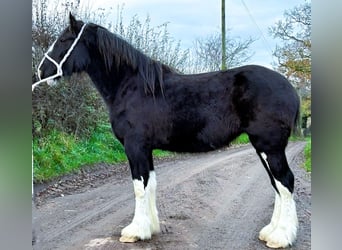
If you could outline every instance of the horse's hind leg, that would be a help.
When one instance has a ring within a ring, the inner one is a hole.
[[[257,151],[271,178],[271,181],[276,191],[275,196],[274,212],[270,223],[261,230],[259,234],[259,239],[268,242],[265,244],[269,247],[274,248],[286,247],[293,244],[296,238],[298,223],[295,202],[293,198],[294,177],[288,165],[284,150],[278,150],[280,151],[262,152]]]

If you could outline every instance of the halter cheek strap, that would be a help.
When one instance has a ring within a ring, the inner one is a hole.
[[[58,63],[52,58],[47,54],[52,51],[56,42],[57,42],[57,39],[55,40],[46,53],[45,53],[43,58],[39,64],[37,71],[37,74],[39,78],[39,81],[35,82],[32,86],[32,91],[33,91],[35,87],[39,84],[43,82],[48,81],[60,76],[63,76],[63,72],[62,67],[64,63],[67,59],[73,50],[80,38],[87,24],[85,23],[82,27],[78,35],[69,49],[60,62]],[[40,75],[39,71],[45,59],[47,59],[53,63],[56,67],[57,71],[56,74],[53,75],[45,78],[44,79],[40,79]]]

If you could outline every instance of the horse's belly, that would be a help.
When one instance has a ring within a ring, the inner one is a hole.
[[[191,152],[189,153],[198,152],[206,152],[218,149],[228,144],[229,143],[228,141],[223,139],[219,140],[213,140],[197,138],[189,138],[189,136],[184,135],[183,137],[171,138],[170,137],[169,143],[163,145],[161,149],[177,152]]]

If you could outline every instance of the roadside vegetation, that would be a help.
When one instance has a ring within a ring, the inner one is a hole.
[[[70,77],[67,82],[62,80],[59,85],[52,88],[42,83],[32,94],[32,121],[34,182],[42,182],[51,180],[72,172],[78,171],[82,166],[100,163],[119,163],[127,161],[122,145],[113,136],[108,120],[107,110],[101,98],[93,86],[88,76],[81,74]],[[183,49],[179,41],[176,41],[168,31],[168,23],[153,27],[149,15],[143,20],[136,16],[125,26],[123,6],[118,6],[116,22],[108,21],[107,17],[111,15],[113,10],[100,9],[93,10],[86,6],[82,6],[78,0],[58,1],[57,7],[48,0],[32,0],[32,82],[37,81],[36,69],[44,53],[66,25],[67,16],[70,11],[81,19],[99,24],[124,37],[134,46],[153,58],[158,60],[184,73],[197,73],[216,70],[220,70],[221,48],[221,35],[216,33],[207,37],[195,38],[192,48]],[[305,58],[301,58],[295,54],[288,58],[279,58],[282,66],[278,70],[288,77],[300,94],[303,102],[302,108],[305,118],[311,116],[311,84],[309,63],[311,62],[311,47],[310,36],[306,35],[285,48],[300,51],[300,47],[304,45],[305,49]],[[240,39],[227,35],[228,53],[226,60],[229,68],[239,66],[247,62],[253,55],[249,46],[254,42],[256,38]],[[288,41],[280,31],[284,30],[285,34],[291,35],[294,31],[293,25],[287,26],[280,21],[270,31],[275,37]],[[305,5],[294,10],[299,17],[307,17],[311,6]],[[231,144],[245,144],[250,142],[247,134],[242,134]],[[170,152],[155,150],[154,157],[160,157],[171,156]],[[305,155],[311,159],[311,140]],[[280,46],[275,56],[282,55]],[[311,160],[308,167],[311,172]],[[305,62],[305,67],[299,67]],[[214,52],[209,55],[207,51]]]
[[[113,135],[109,124],[100,124],[94,131],[88,139],[80,139],[67,133],[54,130],[45,137],[38,139],[34,139],[33,143],[34,167],[34,182],[43,182],[55,179],[66,174],[76,172],[83,166],[87,165],[87,166],[99,163],[109,163],[111,164],[127,162],[127,158],[124,152],[124,148],[120,143]],[[153,154],[155,158],[159,158],[171,156],[173,153],[166,151],[158,150],[154,150]],[[248,143],[248,136],[244,134],[234,140],[233,144],[243,144]]]
[[[307,143],[304,149],[304,158],[305,156],[304,168],[305,168],[307,172],[311,172],[311,137],[310,137],[306,139]]]
[[[77,170],[82,166],[89,165],[100,162],[104,163],[121,162],[125,161],[126,157],[123,151],[121,144],[116,140],[114,140],[109,127],[104,125],[99,125],[93,132],[89,138],[78,138],[65,132],[63,132],[56,130],[51,131],[47,136],[38,139],[34,139],[33,144],[34,180],[37,182],[46,181]]]
[[[107,163],[111,164],[127,162],[127,158],[124,152],[124,148],[120,143],[113,135],[109,124],[99,124],[89,138],[78,138],[65,132],[54,130],[46,136],[38,139],[34,139],[33,143],[34,167],[34,182],[41,182],[49,181],[67,174],[77,172],[82,166],[89,166],[100,163]],[[311,138],[306,138],[307,143],[304,150],[305,163],[303,164],[306,171],[311,172]],[[233,145],[243,145],[249,143],[249,139],[247,134],[242,134],[231,143]],[[153,154],[155,158],[171,157],[174,153],[166,151],[154,150]],[[296,140],[300,139],[296,136]]]
[[[246,144],[250,142],[249,139],[248,135],[244,133],[242,134],[235,139],[233,140],[231,144],[234,145]]]

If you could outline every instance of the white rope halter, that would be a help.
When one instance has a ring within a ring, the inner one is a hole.
[[[58,38],[55,40],[46,53],[45,53],[43,58],[39,64],[37,71],[37,74],[39,78],[39,81],[35,82],[32,86],[32,91],[33,91],[35,87],[39,84],[43,82],[48,81],[60,76],[63,76],[63,72],[62,67],[64,63],[67,59],[73,50],[80,38],[87,24],[85,23],[82,27],[78,35],[71,46],[67,52],[64,56],[62,60],[58,63],[47,54],[52,51],[56,42],[57,42]],[[45,78],[44,79],[40,79],[40,75],[39,70],[43,63],[45,59],[48,59],[49,60],[56,66],[57,70],[56,74],[53,75]]]
[[[43,82],[48,81],[60,76],[63,76],[63,72],[62,67],[64,63],[69,56],[79,40],[87,24],[84,24],[81,29],[78,35],[69,49],[60,62],[61,63],[58,63],[47,54],[52,51],[55,44],[58,38],[56,39],[45,54],[39,65],[37,70],[37,74],[40,80],[36,82],[32,85],[32,92],[37,85]],[[45,78],[43,79],[40,78],[39,70],[43,63],[46,58],[49,60],[56,66],[57,70],[56,74]],[[32,198],[34,193],[33,186],[33,148],[32,151]]]

